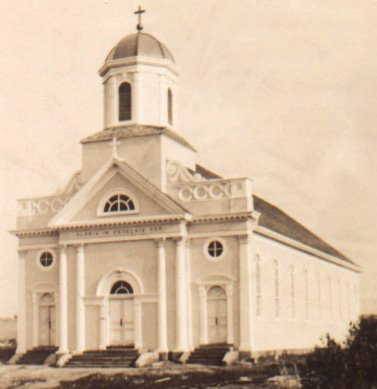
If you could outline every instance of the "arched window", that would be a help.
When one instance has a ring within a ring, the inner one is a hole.
[[[106,201],[103,211],[105,213],[109,213],[130,212],[135,211],[135,205],[134,201],[127,196],[127,195],[119,193],[112,196]]]
[[[128,283],[124,281],[118,281],[112,286],[110,294],[133,294],[134,292],[132,286]]]
[[[167,99],[168,117],[168,122],[171,126],[173,123],[173,95],[171,90],[169,87],[167,94]]]
[[[309,318],[309,280],[308,271],[305,267],[304,272],[304,291],[305,313],[305,319],[308,320]]]
[[[119,90],[119,121],[122,121],[131,120],[131,85],[127,82],[125,82],[120,85]]]

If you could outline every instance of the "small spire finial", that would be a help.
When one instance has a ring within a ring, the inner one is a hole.
[[[143,9],[139,4],[138,10],[133,13],[138,16],[138,22],[137,27],[136,27],[139,32],[143,30],[142,21],[142,14],[146,12],[145,9]]]

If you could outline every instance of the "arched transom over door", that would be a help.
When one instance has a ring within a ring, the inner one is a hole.
[[[227,302],[225,290],[219,286],[213,286],[209,288],[207,293],[208,315],[208,337],[209,343],[225,343],[227,340]]]
[[[110,291],[109,302],[110,332],[110,345],[132,345],[134,342],[134,310],[133,289],[131,285],[125,281],[121,280],[113,284]]]
[[[39,302],[39,345],[44,346],[55,346],[55,333],[56,335],[55,326],[56,321],[55,318],[55,304],[54,297],[52,293],[45,293],[41,295]]]

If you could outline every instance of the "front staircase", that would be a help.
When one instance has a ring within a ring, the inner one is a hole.
[[[200,346],[193,351],[188,358],[187,363],[192,364],[212,365],[219,366],[224,365],[223,360],[226,353],[231,350],[232,346],[227,344],[212,344],[210,345],[206,345]]]
[[[139,352],[132,346],[110,346],[105,350],[101,350],[85,351],[83,354],[75,355],[69,360],[65,366],[68,367],[103,368],[107,368],[122,367],[122,368],[135,366],[134,365],[136,361],[139,356]]]
[[[41,346],[32,349],[28,351],[20,357],[16,363],[20,365],[43,365],[47,358],[58,350],[58,348],[53,346]]]

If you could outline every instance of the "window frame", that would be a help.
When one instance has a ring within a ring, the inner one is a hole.
[[[133,98],[132,93],[133,87],[132,83],[128,80],[122,80],[118,85],[117,92],[118,112],[117,119],[119,123],[129,122],[132,121],[132,112]],[[121,119],[121,87],[126,84],[129,85],[129,118],[123,119]]]
[[[207,259],[211,262],[217,262],[221,260],[225,257],[227,248],[224,239],[217,237],[213,237],[211,238],[206,240],[206,241],[203,247],[204,254]],[[214,242],[217,241],[222,245],[222,253],[218,256],[212,256],[209,252],[209,245]]]
[[[130,215],[134,215],[139,213],[139,204],[135,195],[131,193],[127,188],[127,190],[122,188],[118,188],[107,192],[102,198],[98,205],[97,212],[97,216],[104,217],[112,217]],[[106,205],[110,198],[117,195],[124,195],[128,197],[132,201],[134,205],[134,210],[112,211],[105,212],[104,210]]]
[[[173,126],[174,120],[174,109],[173,111],[174,103],[174,97],[172,89],[170,87],[168,88],[167,89],[167,123],[171,126]]]
[[[111,286],[110,291],[110,296],[132,296],[136,293],[135,292],[131,284],[128,282],[124,280],[118,280]],[[115,290],[117,290],[121,288],[122,287],[126,290],[128,290],[128,293],[120,293],[112,292],[114,288],[118,283],[123,283],[127,285],[126,287],[120,286]]]
[[[44,248],[46,249],[39,250],[37,253],[36,260],[38,267],[44,271],[49,271],[53,268],[55,267],[56,259],[56,255],[55,251],[48,248]],[[52,262],[49,266],[45,266],[40,262],[41,258],[41,256],[45,253],[50,253],[52,257]]]

